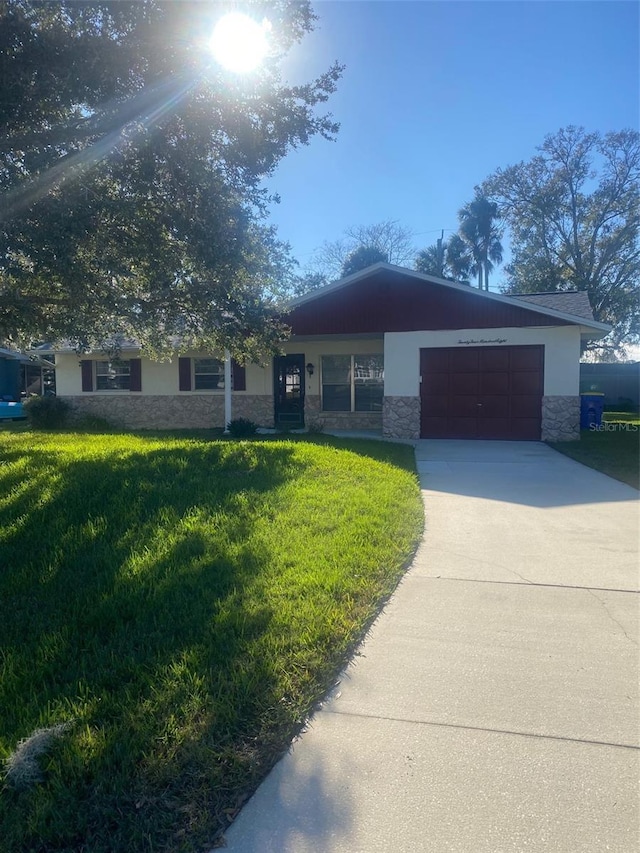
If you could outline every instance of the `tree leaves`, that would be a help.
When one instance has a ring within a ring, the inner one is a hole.
[[[260,184],[289,150],[318,134],[331,139],[338,128],[329,115],[315,111],[334,92],[341,70],[336,64],[317,80],[303,86],[287,86],[280,81],[278,56],[313,27],[314,16],[307,2],[250,3],[248,13],[270,16],[279,41],[261,71],[242,78],[224,71],[202,50],[203,38],[227,7],[226,3],[106,2],[49,4],[7,0],[0,7],[0,47],[3,51],[3,84],[10,94],[0,106],[2,133],[0,235],[0,336],[19,340],[67,337],[82,346],[123,334],[155,349],[178,337],[187,345],[228,346],[239,356],[275,348],[284,331],[277,318],[278,298],[291,280],[293,263],[287,248],[266,223],[266,195]]]
[[[546,138],[533,160],[499,170],[482,184],[482,191],[498,203],[501,215],[510,226],[513,261],[507,266],[509,292],[517,293],[582,289],[588,293],[596,320],[614,325],[614,331],[603,341],[595,342],[594,346],[612,352],[640,339],[640,134],[631,130],[603,134],[587,132],[582,128],[570,126]]]

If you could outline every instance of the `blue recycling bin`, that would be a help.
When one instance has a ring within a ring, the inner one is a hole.
[[[587,430],[592,428],[601,426],[604,407],[604,393],[589,392],[581,395],[580,426],[581,430]]]

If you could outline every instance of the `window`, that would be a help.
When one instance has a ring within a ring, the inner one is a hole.
[[[365,412],[381,412],[384,392],[384,367],[382,354],[343,356],[322,356],[322,411]]]
[[[351,411],[351,356],[322,356],[322,407],[324,411]]]
[[[193,388],[196,390],[223,390],[225,385],[224,376],[224,363],[218,359],[212,358],[193,358],[193,367],[194,379]]]
[[[383,355],[365,355],[354,357],[354,391],[355,411],[366,412],[382,412],[384,388],[384,372]]]
[[[121,391],[130,391],[130,362],[127,360],[116,360],[112,361],[95,361],[96,381],[96,390]]]

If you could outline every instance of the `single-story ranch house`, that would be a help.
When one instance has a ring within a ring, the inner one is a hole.
[[[543,440],[579,439],[579,363],[582,340],[604,337],[610,327],[594,321],[586,293],[572,292],[511,296],[499,295],[382,262],[294,300],[286,319],[293,332],[281,355],[265,364],[232,365],[232,418],[247,417],[264,427],[299,428],[321,424],[327,429],[375,430],[387,437]],[[188,352],[168,362],[151,361],[133,344],[123,347],[116,362],[99,353],[79,357],[64,347],[55,350],[57,393],[80,412],[99,416],[132,428],[201,428],[225,426],[225,368],[220,353]]]

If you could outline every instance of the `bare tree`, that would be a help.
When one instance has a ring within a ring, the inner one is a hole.
[[[354,226],[347,229],[342,237],[334,241],[326,241],[315,251],[310,264],[311,271],[322,275],[328,280],[338,279],[342,274],[342,270],[347,259],[355,251],[364,246],[374,249],[387,258],[389,263],[400,266],[412,266],[416,251],[413,240],[414,233],[395,220],[387,220],[382,222],[366,226]]]

